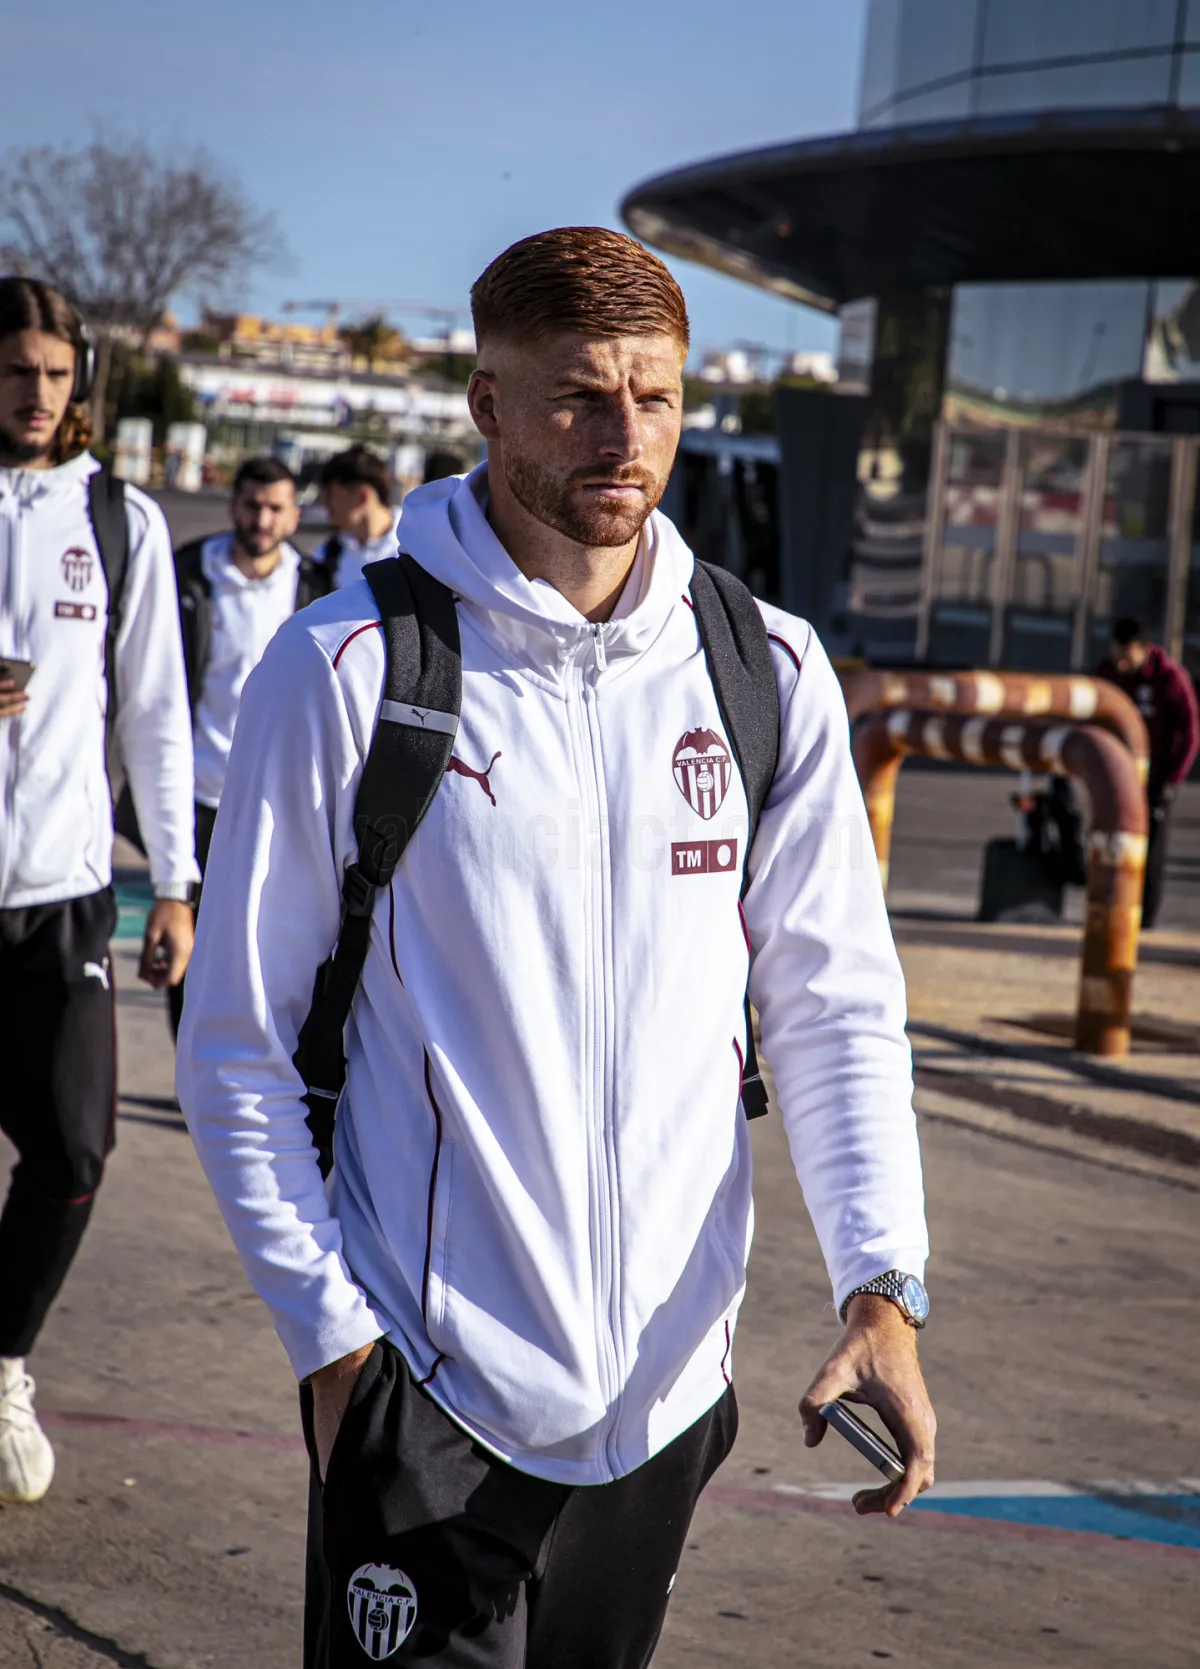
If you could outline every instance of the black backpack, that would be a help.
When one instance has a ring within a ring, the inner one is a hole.
[[[359,856],[344,874],[342,922],[334,952],[317,974],[312,1007],[300,1033],[295,1063],[305,1084],[308,1121],[324,1174],[330,1169],[336,1104],[345,1078],[344,1032],[366,958],[376,892],[389,886],[398,863],[440,785],[453,750],[461,704],[461,654],[454,594],[403,553],[364,569],[382,619],[386,663],[382,706],[356,796],[354,823]],[[766,629],[750,591],[727,570],[696,561],[690,595],[719,708],[742,778],[751,814],[741,893],[748,885],[745,863],[777,765],[780,714],[777,688]],[[767,1096],[757,1061],[747,996],[742,1104],[748,1119],[767,1112]]]

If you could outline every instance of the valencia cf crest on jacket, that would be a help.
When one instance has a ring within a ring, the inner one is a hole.
[[[73,546],[65,551],[61,559],[61,567],[63,578],[71,589],[78,592],[87,588],[92,576],[94,559],[90,551],[80,546]]]
[[[731,757],[727,746],[719,734],[709,729],[696,729],[685,733],[676,746],[673,757],[673,770],[677,785],[690,806],[703,820],[711,819],[721,806],[728,788],[731,771]]]
[[[351,1622],[358,1640],[369,1660],[378,1661],[391,1657],[410,1634],[417,1617],[417,1598],[414,1586],[405,1573],[393,1567],[368,1563],[360,1567],[350,1579],[347,1594]]]

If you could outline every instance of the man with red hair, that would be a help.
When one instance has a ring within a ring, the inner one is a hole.
[[[678,448],[688,327],[683,295],[664,265],[632,239],[598,228],[567,228],[526,239],[498,256],[472,290],[479,362],[468,393],[487,464],[409,495],[399,544],[454,610],[461,651],[461,712],[407,708],[398,723],[435,721],[455,737],[447,771],[372,912],[365,964],[350,1020],[329,1187],[323,1185],[293,1057],[318,968],[338,937],[343,874],[359,860],[354,805],[385,689],[385,643],[371,575],[285,624],[245,689],[180,1039],[179,1096],[220,1205],[300,1377],[314,1485],[306,1640],[310,1665],[383,1660],[530,1669],[630,1669],[650,1662],[697,1498],[736,1436],[732,1346],[752,1228],[750,1143],[743,1114],[747,974],[799,1175],[845,1326],[800,1404],[806,1443],[823,1437],[822,1405],[844,1393],[876,1406],[902,1449],[904,1478],[859,1496],[858,1511],[896,1514],[932,1480],[934,1423],[916,1355],[926,1237],[903,994],[834,672],[809,626],[762,605],[759,632],[778,764],[756,828],[691,603],[701,576],[679,534],[657,510]],[[859,859],[830,860],[829,833],[849,831]]]

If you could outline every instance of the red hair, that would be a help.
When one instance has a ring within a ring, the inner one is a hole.
[[[471,288],[471,305],[477,343],[488,341],[532,342],[566,331],[604,337],[668,334],[686,351],[690,342],[687,308],[680,287],[664,263],[633,238],[601,227],[568,227],[542,232],[515,243],[493,260]]]

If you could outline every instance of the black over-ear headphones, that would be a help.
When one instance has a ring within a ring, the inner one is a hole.
[[[73,387],[71,397],[72,403],[86,403],[90,398],[94,384],[96,355],[94,346],[80,321],[81,346],[77,347]]]

